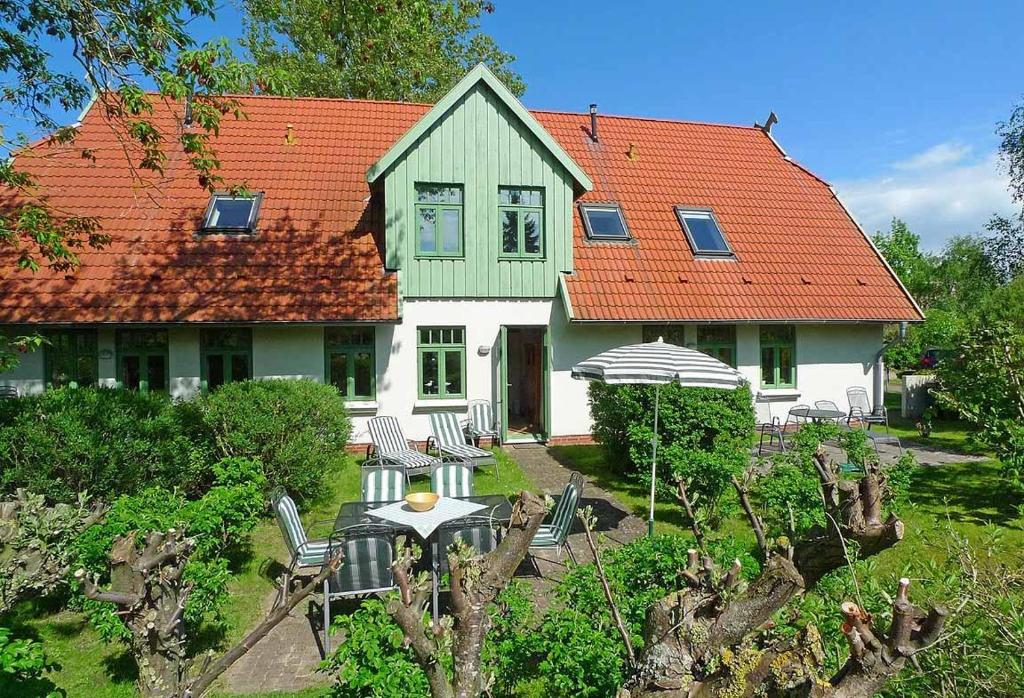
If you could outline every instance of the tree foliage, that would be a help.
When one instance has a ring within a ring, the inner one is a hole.
[[[480,17],[495,10],[490,0],[435,0],[412,2],[401,0],[354,0],[342,3],[325,0],[246,0],[247,18],[242,42],[265,81],[259,86],[266,92],[306,96],[359,98],[427,102],[436,101],[477,63],[486,63],[514,94],[521,95],[526,88],[521,77],[510,67],[515,57],[499,48],[492,37],[480,31]]]
[[[726,390],[707,388],[685,388],[675,384],[661,386],[659,406],[659,491],[663,497],[675,499],[677,481],[684,481],[695,508],[702,519],[713,519],[720,513],[718,509],[722,495],[730,488],[731,477],[742,472],[747,462],[747,448],[750,444],[755,424],[752,396],[748,387]],[[654,431],[653,419],[655,391],[653,386],[609,385],[595,382],[590,385],[591,412],[594,420],[594,436],[608,453],[610,461],[648,484]]]

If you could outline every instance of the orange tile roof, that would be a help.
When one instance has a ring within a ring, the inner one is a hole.
[[[630,244],[588,241],[578,211],[575,215],[575,273],[565,278],[575,320],[811,321],[912,321],[922,319],[916,307],[824,182],[787,158],[760,128],[598,115],[598,144],[589,139],[589,115],[535,111],[535,115],[594,181],[595,188],[580,200],[620,203],[633,240]],[[676,205],[712,209],[737,257],[733,260],[695,258],[673,210]]]
[[[384,271],[364,172],[424,113],[429,106],[356,100],[241,97],[245,120],[225,119],[215,144],[224,180],[266,192],[255,237],[245,239],[195,235],[209,199],[179,152],[173,152],[161,178],[133,179],[123,148],[96,108],[86,115],[73,149],[39,145],[19,157],[19,166],[36,174],[55,207],[97,217],[113,243],[103,250],[83,252],[81,267],[68,277],[50,272],[12,272],[12,260],[0,257],[0,322],[321,322],[398,319],[396,275]],[[566,278],[575,320],[916,320],[920,314],[823,182],[785,158],[759,129],[600,115],[600,144],[592,143],[586,133],[588,115],[538,111],[536,117],[594,180],[595,188],[583,201],[619,201],[635,241],[629,244],[589,243],[575,215],[575,273]],[[713,208],[738,258],[734,261],[695,260],[672,210],[677,203]],[[173,133],[174,107],[162,104],[154,117],[168,134]],[[93,151],[95,161],[80,157],[84,147]],[[290,123],[294,140],[285,140]]]

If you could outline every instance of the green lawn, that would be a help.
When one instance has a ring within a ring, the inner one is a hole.
[[[900,513],[906,525],[905,538],[900,544],[876,557],[877,570],[884,574],[895,574],[913,562],[936,558],[942,541],[949,536],[949,527],[975,543],[981,543],[990,532],[989,524],[1000,527],[1003,539],[1009,548],[1024,549],[1024,522],[1017,515],[1015,500],[1001,480],[999,463],[991,458],[980,462],[919,468],[912,480],[911,505]],[[646,520],[648,513],[649,491],[608,464],[601,448],[597,446],[567,446],[550,449],[554,456],[567,467],[581,471],[596,484],[615,495],[635,515]],[[930,439],[921,439],[913,425],[898,417],[898,403],[890,414],[891,427],[902,437],[914,437],[915,442],[957,452],[976,454],[985,452],[969,441],[967,426],[955,420],[937,420]],[[655,506],[656,532],[689,534],[689,525],[678,503],[660,500]],[[745,520],[738,517],[722,522],[719,531],[748,542],[753,548],[753,537]]]
[[[76,612],[49,608],[39,605],[24,605],[10,620],[17,637],[34,637],[44,642],[48,657],[61,665],[39,687],[38,696],[45,696],[48,690],[63,689],[68,697],[117,698],[136,696],[134,661],[119,646],[102,641],[83,616]],[[267,519],[257,527],[252,536],[251,556],[237,563],[230,589],[230,599],[224,612],[228,627],[224,644],[229,646],[239,639],[264,616],[266,603],[274,588],[273,581],[289,559],[275,520]],[[359,465],[357,460],[347,457],[339,459],[327,480],[328,486],[325,495],[301,516],[312,535],[326,535],[341,503],[360,499]],[[479,494],[514,494],[533,487],[516,463],[504,451],[496,450],[500,465],[500,479],[494,475],[494,467],[488,466],[477,471],[475,485]],[[286,694],[262,694],[260,698],[317,698],[325,694],[324,687]],[[416,478],[412,484],[412,491],[429,490],[428,478]]]
[[[901,417],[900,393],[887,392],[885,402],[889,416],[890,430],[902,439],[907,439],[924,446],[973,455],[989,455],[983,447],[973,442],[969,425],[958,419],[951,417],[938,417],[933,420],[933,431],[929,437],[922,437],[916,426],[916,420]]]

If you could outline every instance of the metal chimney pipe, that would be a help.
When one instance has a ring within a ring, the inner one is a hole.
[[[597,119],[597,103],[593,103],[589,105],[589,110],[591,122],[590,134],[593,142],[598,142]]]

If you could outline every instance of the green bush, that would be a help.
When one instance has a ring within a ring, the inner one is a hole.
[[[321,490],[324,473],[330,463],[344,453],[351,431],[351,425],[341,394],[332,386],[304,380],[263,380],[226,384],[191,405],[182,405],[181,410],[189,415],[180,420],[203,434],[208,441],[208,447],[223,457],[239,456],[261,460],[270,488],[284,487],[294,496],[305,499],[314,496]]]
[[[722,495],[731,486],[730,478],[741,473],[747,464],[755,428],[755,419],[751,392],[746,386],[736,390],[722,390],[706,388],[686,388],[671,384],[660,387],[659,429],[660,440],[658,454],[660,489],[663,496],[672,496],[677,478],[684,478],[702,518],[715,518]],[[594,436],[607,450],[610,461],[635,474],[641,480],[648,479],[652,452],[654,401],[654,386],[613,386],[595,382],[590,385],[591,412],[594,422]]]
[[[230,577],[228,561],[248,545],[249,536],[265,509],[266,481],[259,463],[242,457],[221,460],[213,468],[214,484],[200,499],[189,500],[180,491],[151,486],[137,494],[122,496],[115,500],[102,522],[84,531],[75,542],[77,566],[99,575],[104,582],[108,574],[109,552],[115,538],[133,533],[143,536],[152,531],[180,530],[195,540],[195,548],[185,568],[184,581],[193,586],[185,612],[186,621],[193,625],[205,621],[219,622],[221,609],[227,598],[227,584]],[[126,631],[110,604],[81,600],[82,604],[99,631],[107,639],[124,637]]]
[[[63,388],[3,403],[0,418],[0,492],[9,493],[20,487],[62,502],[75,502],[79,492],[86,491],[105,497],[134,493],[151,484],[168,483],[188,489],[201,475],[208,457],[183,433],[175,412],[166,397],[108,388]]]
[[[426,674],[416,662],[411,649],[405,645],[403,633],[387,612],[385,604],[381,599],[367,599],[354,613],[336,616],[331,624],[337,648],[325,661],[323,670],[333,675],[336,681],[331,695],[341,698],[427,698],[430,694]]]

